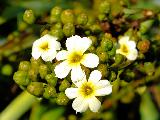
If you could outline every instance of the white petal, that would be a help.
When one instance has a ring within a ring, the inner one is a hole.
[[[39,48],[32,48],[32,53],[31,53],[33,58],[36,59],[37,59],[41,56],[41,52],[37,49]]]
[[[138,51],[135,49],[130,50],[130,53],[126,56],[128,60],[135,60],[136,59],[138,55]]]
[[[67,61],[65,61],[59,64],[55,67],[54,71],[56,75],[56,77],[61,78],[61,79],[66,77],[70,71],[71,69],[68,65]]]
[[[83,53],[89,48],[92,42],[89,38],[85,37],[81,38],[80,36],[76,35],[74,36],[73,36],[69,38],[67,38],[66,42],[66,46],[68,51],[74,51],[72,50],[77,51],[81,51]]]
[[[98,83],[102,76],[100,71],[96,70],[92,71],[88,80],[89,81],[91,81],[96,84]]]
[[[110,94],[112,91],[112,85],[108,85],[110,86],[107,86],[103,88],[96,90],[96,94],[95,92],[96,95],[94,96],[104,96]]]
[[[56,57],[56,53],[58,53],[54,50],[48,50],[50,51],[43,52],[41,55],[42,59],[45,61],[51,61]]]
[[[57,53],[56,58],[58,61],[63,60],[67,58],[68,52],[65,50],[61,50],[61,51]]]
[[[85,81],[86,81],[86,76],[84,72],[81,68],[81,66],[77,66],[73,68],[72,67],[71,74],[71,79],[74,84],[78,87],[79,85]]]
[[[89,107],[92,112],[98,112],[99,109],[101,105],[101,103],[96,97],[92,97],[91,99],[90,97],[89,103]]]
[[[127,46],[131,49],[135,49],[136,48],[136,44],[135,41],[128,41],[127,45],[128,44]]]
[[[121,37],[119,41],[118,41],[120,45],[125,44],[126,44],[129,39],[129,36],[123,36],[125,37]]]
[[[87,100],[81,97],[77,97],[73,102],[72,105],[73,109],[77,112],[85,112],[86,111],[88,107],[88,103]]]
[[[89,54],[84,54],[83,56],[83,60],[80,62],[85,66],[91,68],[97,67],[99,63],[99,58],[96,54],[88,53]]]
[[[72,99],[78,96],[78,92],[77,94],[78,90],[77,92],[78,88],[67,88],[65,91],[66,96],[70,99]]]
[[[109,81],[107,80],[101,80],[96,84],[99,89],[102,88],[107,87],[105,86],[110,86],[111,85]]]

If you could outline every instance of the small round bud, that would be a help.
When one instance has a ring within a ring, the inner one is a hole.
[[[108,66],[105,64],[99,64],[97,69],[101,72],[102,76],[103,77],[107,77],[109,75]]]
[[[117,64],[121,64],[124,60],[124,56],[120,54],[116,54],[115,57],[115,63]]]
[[[96,52],[96,48],[94,46],[90,46],[88,49],[89,52],[94,53]]]
[[[33,81],[39,81],[37,79],[38,71],[36,69],[32,68],[28,71],[28,74],[29,78]]]
[[[71,114],[68,116],[68,120],[77,120],[77,119],[76,115]]]
[[[35,20],[35,18],[34,14],[32,10],[27,10],[24,12],[23,19],[24,21],[29,24],[33,24]]]
[[[30,83],[30,78],[29,80],[28,73],[25,71],[18,71],[16,72],[15,72],[13,76],[13,80],[19,85],[26,86]]]
[[[45,90],[43,94],[43,97],[47,99],[52,98],[57,96],[56,90],[53,86],[47,85],[47,87],[43,89]]]
[[[110,5],[109,1],[106,0],[102,2],[101,3],[99,7],[99,12],[101,13],[105,13],[105,14],[109,13],[110,9]]]
[[[13,73],[13,69],[11,65],[9,64],[5,64],[7,65],[3,65],[1,71],[3,75],[9,76]]]
[[[39,68],[39,73],[41,78],[44,79],[47,74],[48,69],[47,65],[43,64],[41,64]]]
[[[66,90],[66,89],[70,87],[70,83],[65,79],[61,82],[61,85],[59,87],[59,91],[61,91],[61,92]]]
[[[75,26],[71,23],[67,23],[65,24],[64,24],[63,28],[63,32],[67,38],[68,37],[69,37],[75,34]]]
[[[34,59],[33,57],[30,59],[31,63],[31,67],[37,69],[39,69],[39,65],[42,63],[42,59],[41,58],[37,59]]]
[[[64,37],[63,31],[60,27],[59,29],[57,28],[53,29],[51,29],[50,34],[58,38],[58,42],[59,41]]]
[[[28,61],[21,61],[19,65],[19,68],[17,68],[21,71],[28,71],[30,68],[30,62]]]
[[[77,20],[77,24],[79,25],[83,25],[87,24],[88,18],[87,14],[83,13],[82,13],[78,15]]]
[[[101,46],[104,51],[110,51],[112,49],[113,45],[113,44],[112,40],[109,39],[104,37],[103,39],[102,37]]]
[[[100,21],[107,20],[107,18],[105,14],[103,13],[102,13],[98,15],[98,18]]]
[[[102,30],[100,26],[101,25],[96,24],[94,24],[90,26],[90,30],[94,33],[100,33]]]
[[[97,46],[97,38],[94,36],[89,36],[89,38],[92,42],[93,47],[94,46]]]
[[[101,62],[107,62],[109,58],[109,57],[107,52],[100,52],[97,54]]]
[[[139,41],[137,47],[138,48],[140,52],[145,53],[149,50],[150,46],[150,42],[147,40],[141,40],[143,41]]]
[[[113,71],[111,71],[109,76],[109,80],[112,81],[116,80],[117,76],[115,72]]]
[[[54,76],[56,75],[53,73],[50,74],[47,74],[45,77],[45,79],[49,85],[53,86],[54,88],[56,86],[58,78]]]
[[[116,53],[116,47],[114,45],[113,48],[109,51],[108,52],[109,58],[114,57]]]
[[[67,105],[68,101],[69,103],[69,98],[66,96],[64,92],[60,92],[57,97],[56,102],[58,105]]]
[[[53,23],[60,21],[60,17],[62,10],[62,8],[57,6],[51,9],[51,11],[50,22]]]
[[[41,82],[31,82],[27,87],[27,91],[33,95],[39,97],[41,97],[43,95],[44,91],[43,83]]]
[[[69,9],[65,10],[61,13],[61,20],[63,24],[70,23],[74,23],[74,18],[75,20],[74,16],[73,11]]]

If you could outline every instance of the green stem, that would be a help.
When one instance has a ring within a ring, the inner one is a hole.
[[[28,91],[25,91],[23,92],[12,101],[1,113],[0,116],[0,120],[16,120],[20,118],[25,112],[29,110],[32,105],[32,103],[36,101],[36,97],[35,97],[27,92]]]

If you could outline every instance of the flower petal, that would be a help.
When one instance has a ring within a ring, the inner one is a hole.
[[[77,97],[78,88],[67,88],[65,91],[66,96],[70,99],[72,99],[76,97]]]
[[[91,68],[97,67],[99,63],[99,58],[96,54],[88,53],[89,54],[84,54],[83,56],[83,60],[80,62],[85,66]]]
[[[78,51],[81,51],[83,53],[89,48],[92,42],[89,38],[85,37],[81,38],[80,36],[76,35],[74,36],[73,36],[69,38],[67,38],[66,42],[66,46],[68,51],[74,51],[72,50],[76,51],[74,50]]]
[[[98,83],[102,76],[100,71],[96,70],[92,71],[88,80],[89,81],[91,81],[96,84]]]
[[[119,41],[118,41],[120,45],[128,43],[126,42],[129,41],[129,36],[124,36],[122,37],[121,37]]]
[[[56,58],[58,61],[63,60],[67,58],[68,52],[65,50],[61,50],[61,51],[57,53]]]
[[[32,53],[31,53],[33,58],[36,59],[38,59],[41,55],[41,53],[37,48],[33,47],[32,49]]]
[[[87,100],[82,97],[78,97],[73,101],[72,105],[73,109],[77,112],[85,112],[86,111],[88,107],[88,103]]]
[[[56,57],[56,53],[58,53],[54,50],[48,50],[50,51],[43,52],[41,55],[42,59],[45,61],[51,61]]]
[[[75,66],[77,67],[73,67],[71,73],[71,79],[74,84],[78,87],[79,85],[85,81],[86,81],[86,76],[84,72],[81,68],[81,66]]]
[[[130,50],[130,53],[126,56],[128,60],[135,60],[136,59],[138,55],[138,51],[135,49]]]
[[[127,46],[128,45],[130,49],[135,49],[136,48],[136,44],[135,41],[130,40],[130,41],[127,42]]]
[[[97,84],[98,89],[99,88],[103,88],[107,86],[110,86],[111,85],[109,81],[107,80],[100,80]]]
[[[101,103],[96,97],[92,97],[91,99],[90,97],[88,104],[89,102],[89,107],[92,112],[98,112],[99,109],[101,105]]]
[[[112,91],[112,85],[108,85],[110,86],[107,86],[103,88],[96,90],[95,96],[104,96],[110,94]]]
[[[59,64],[55,67],[54,71],[56,75],[56,77],[61,78],[61,79],[66,77],[70,71],[71,69],[68,65],[67,61],[65,61]]]

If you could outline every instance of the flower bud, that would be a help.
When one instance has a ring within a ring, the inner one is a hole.
[[[71,23],[67,23],[65,24],[64,24],[63,28],[63,32],[67,38],[68,37],[69,37],[75,34],[75,26]]]
[[[46,89],[45,87],[44,90],[43,97],[47,99],[52,98],[57,96],[56,90],[53,86],[47,85]]]
[[[112,81],[116,80],[117,76],[115,72],[113,71],[111,71],[109,77],[109,81]]]
[[[107,62],[109,58],[109,57],[107,52],[101,52],[97,54],[101,62]]]
[[[53,29],[51,29],[50,34],[58,38],[59,42],[64,36],[63,31],[60,27],[59,29],[57,28]]]
[[[114,57],[116,53],[116,47],[114,45],[113,48],[109,51],[108,52],[109,58]]]
[[[19,85],[26,86],[30,83],[30,78],[29,80],[28,73],[25,71],[18,71],[16,72],[15,72],[13,76],[13,80]]]
[[[60,92],[57,96],[56,103],[59,105],[67,105],[68,101],[69,103],[69,98],[66,96],[64,92]]]
[[[93,47],[94,46],[97,46],[97,38],[94,36],[89,36],[89,38],[92,42]]]
[[[115,57],[115,63],[117,64],[121,64],[124,60],[124,56],[120,54],[116,54]]]
[[[154,21],[155,20],[150,19],[152,20],[147,20],[141,23],[140,25],[140,29],[139,29],[142,34],[146,33],[150,28],[152,25]]]
[[[13,73],[13,69],[11,65],[9,64],[5,64],[4,66],[3,64],[1,71],[3,75],[9,76]]]
[[[82,13],[78,15],[77,20],[77,24],[80,25],[86,25],[88,21],[88,17],[87,14],[83,13]]]
[[[37,69],[39,69],[39,65],[42,63],[42,59],[41,58],[37,59],[34,59],[33,57],[30,59],[31,63],[31,67]]]
[[[66,90],[66,89],[70,87],[70,83],[65,79],[61,82],[61,85],[59,87],[59,91],[61,91],[61,92]]]
[[[112,40],[107,38],[103,37],[101,42],[101,46],[104,51],[110,51],[112,49],[113,45],[113,44]]]
[[[105,0],[104,1],[100,3],[99,10],[100,13],[105,13],[105,14],[109,13],[110,9],[110,5],[109,1]]]
[[[47,65],[43,64],[41,64],[39,68],[39,73],[41,78],[44,79],[47,74],[48,69]]]
[[[54,88],[56,86],[58,78],[54,76],[56,75],[53,73],[50,74],[47,74],[45,77],[45,79],[49,85],[53,86]]]
[[[60,21],[60,17],[62,10],[62,8],[57,6],[51,9],[51,11],[50,22],[53,23]]]
[[[28,61],[21,61],[19,65],[19,66],[18,70],[23,71],[28,71],[30,68],[30,62]]]
[[[35,68],[31,68],[30,70],[29,68],[28,75],[30,80],[34,81],[38,81],[37,78],[38,72]]]
[[[27,87],[27,91],[33,95],[39,97],[41,97],[43,95],[44,91],[43,83],[41,82],[31,82]]]
[[[138,48],[140,52],[145,53],[149,50],[150,44],[151,43],[147,40],[141,40],[143,41],[139,41],[137,47]]]
[[[92,32],[95,33],[100,33],[102,30],[100,26],[101,25],[95,24],[94,24],[89,27]]]
[[[103,77],[107,77],[109,75],[108,66],[105,64],[99,64],[97,69],[101,72],[102,76]]]
[[[23,19],[24,21],[29,24],[33,24],[35,20],[35,18],[34,14],[32,10],[27,10],[24,12]]]
[[[74,23],[74,18],[75,20],[74,16],[73,11],[69,9],[65,10],[61,13],[61,20],[63,24],[70,23]]]
[[[77,119],[76,115],[71,114],[68,116],[68,120],[77,120]]]

